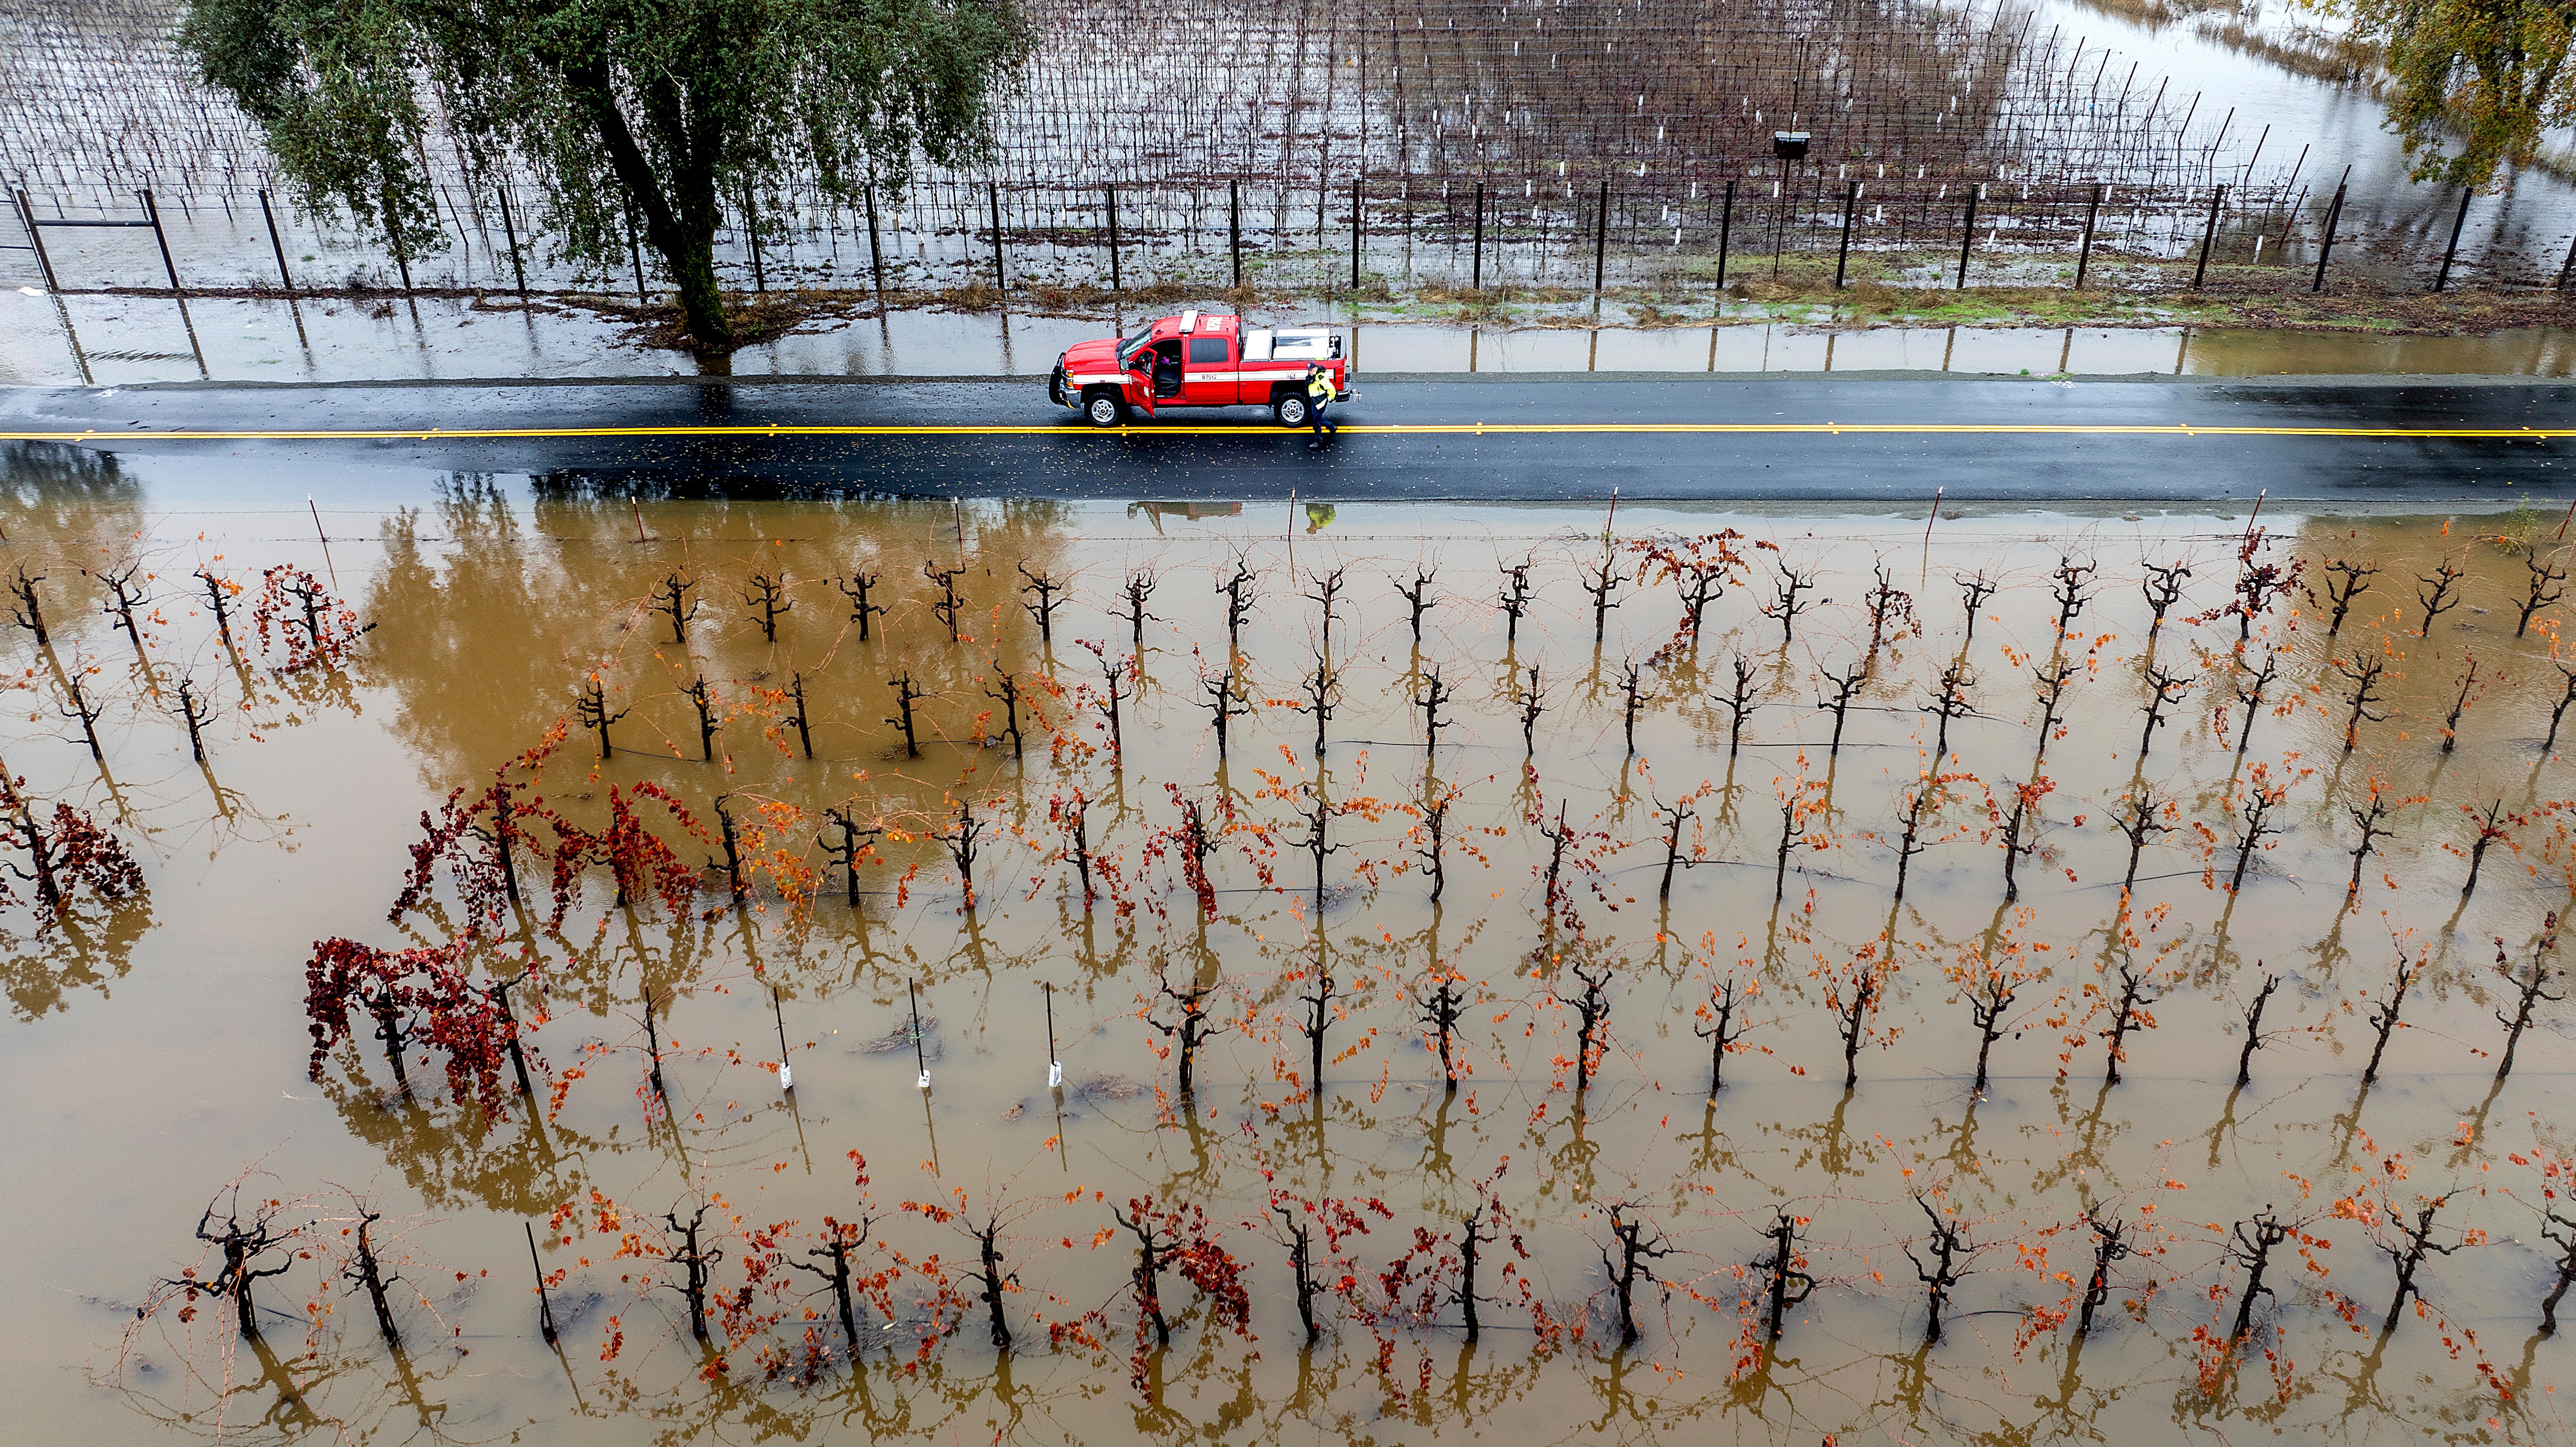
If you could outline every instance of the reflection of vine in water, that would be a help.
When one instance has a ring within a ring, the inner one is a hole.
[[[249,718],[253,740],[283,728],[303,726],[311,716],[328,710],[355,718],[362,714],[361,694],[373,685],[361,672],[369,660],[359,645],[375,625],[360,620],[354,609],[309,572],[287,563],[264,567],[259,590],[252,596],[248,624],[250,651],[245,656],[240,638],[227,629],[221,643],[234,664],[240,696],[236,707]]]
[[[476,1207],[512,1216],[536,1216],[587,1188],[590,1161],[634,1149],[537,1116],[486,1118],[478,1109],[441,1113],[414,1098],[377,1088],[363,1068],[344,1075],[327,1075],[318,1085],[352,1136],[377,1148],[431,1210],[455,1210]]]
[[[447,1430],[448,1404],[430,1399],[429,1388],[450,1378],[467,1355],[452,1319],[480,1280],[423,1254],[409,1239],[423,1218],[389,1219],[375,1192],[346,1189],[294,1197],[264,1195],[272,1179],[254,1168],[214,1195],[196,1231],[205,1254],[155,1286],[134,1307],[115,1362],[103,1378],[142,1416],[179,1435],[307,1437],[320,1432],[361,1443],[475,1442]],[[299,1341],[271,1341],[290,1322]],[[261,1415],[245,1424],[235,1413],[257,1405]],[[281,1310],[278,1298],[303,1301],[302,1311]],[[155,1358],[156,1344],[176,1367]]]
[[[1113,806],[1090,817],[1094,833],[1080,846],[1102,877],[1103,891],[1078,893],[1065,882],[1073,866],[1071,830],[1054,827],[1067,809],[1062,793],[1043,825],[1025,795],[1015,800],[1008,785],[959,801],[969,791],[960,784],[943,784],[926,767],[918,777],[884,778],[841,806],[853,821],[877,820],[909,838],[889,837],[894,844],[918,846],[913,867],[886,891],[895,897],[893,910],[876,909],[877,917],[901,942],[831,969],[848,972],[851,983],[882,993],[896,973],[972,993],[942,1002],[966,1017],[951,1050],[987,1048],[1009,1014],[1007,974],[1028,978],[1041,960],[1066,965],[1079,947],[1082,968],[1099,982],[1092,1003],[1123,1023],[1123,1003],[1135,997],[1139,966],[1169,962],[1174,978],[1204,984],[1224,977],[1223,967],[1249,955],[1257,968],[1232,974],[1229,987],[1255,1003],[1273,1080],[1248,1082],[1234,1110],[1246,1127],[1211,1117],[1203,1108],[1147,1124],[1139,1112],[1112,1118],[1100,1133],[1128,1135],[1152,1145],[1106,1154],[1135,1177],[1131,1190],[1216,1212],[1229,1181],[1241,1182],[1245,1140],[1258,1140],[1287,1164],[1282,1168],[1350,1188],[1350,1182],[1421,1179],[1425,1199],[1445,1198],[1456,1190],[1448,1134],[1454,1124],[1475,1138],[1455,1155],[1466,1160],[1506,1144],[1536,1149],[1543,1184],[1532,1188],[1543,1201],[1551,1190],[1589,1197],[1603,1168],[1602,1149],[1625,1143],[1611,1133],[1614,1120],[1654,1117],[1654,1093],[1678,1093],[1690,1104],[1699,1104],[1695,1079],[1664,1092],[1664,1082],[1647,1083],[1667,1062],[1650,1058],[1648,1041],[1663,1037],[1644,993],[1630,993],[1652,967],[1670,968],[1667,955],[1647,955],[1643,941],[1614,941],[1587,935],[1577,880],[1608,913],[1632,902],[1600,864],[1644,827],[1616,809],[1588,817],[1542,797],[1535,767],[1525,775],[1522,805],[1510,834],[1526,853],[1534,836],[1562,847],[1543,875],[1534,866],[1528,895],[1546,892],[1538,909],[1536,899],[1494,913],[1510,937],[1488,953],[1509,963],[1529,959],[1546,984],[1523,982],[1526,999],[1479,1000],[1471,1013],[1478,1018],[1497,1010],[1529,1016],[1527,1040],[1545,1022],[1551,1033],[1548,1049],[1524,1047],[1523,1060],[1552,1053],[1569,1081],[1512,1078],[1498,1029],[1494,1049],[1479,1057],[1505,1078],[1485,1083],[1484,1120],[1472,1088],[1426,1110],[1417,1102],[1377,1112],[1386,1088],[1422,1088],[1397,1081],[1380,1051],[1374,1089],[1349,1063],[1376,1049],[1375,1036],[1384,1031],[1388,1041],[1413,1033],[1389,1008],[1408,1014],[1388,988],[1402,979],[1421,979],[1422,964],[1441,957],[1435,934],[1427,931],[1397,939],[1395,921],[1408,903],[1398,885],[1424,839],[1418,831],[1395,846],[1359,827],[1377,820],[1346,805],[1324,802],[1295,779],[1301,755],[1260,795],[1228,794],[1220,782],[1212,801],[1179,790],[1158,791],[1145,767],[1148,750],[1067,749],[1080,771],[1067,775]],[[498,982],[493,963],[517,953],[532,977],[527,992],[532,1029],[548,1025],[548,1009],[587,1010],[597,1022],[614,1017],[634,1028],[603,1024],[577,1063],[550,1083],[561,1084],[582,1072],[634,1067],[647,1137],[642,1144],[671,1156],[672,1172],[647,1159],[647,1173],[690,1181],[697,1193],[670,1217],[673,1226],[712,1194],[701,1187],[726,1170],[791,1164],[788,1119],[711,1109],[736,1079],[736,1049],[706,1046],[685,1029],[691,991],[719,992],[741,983],[746,972],[766,984],[792,986],[821,971],[799,922],[830,911],[821,957],[869,916],[855,911],[847,922],[808,864],[816,821],[779,780],[734,777],[777,751],[793,769],[792,735],[770,729],[774,750],[741,747],[738,758],[692,758],[649,781],[609,773],[634,762],[613,753],[578,787],[557,781],[565,825],[527,819],[529,837],[521,842],[530,882],[573,859],[569,904],[559,897],[550,933],[539,921],[546,916],[545,886],[531,883],[527,899],[494,880],[509,859],[514,816],[505,802],[453,811],[432,826],[453,841],[459,870],[404,920],[419,948],[435,950],[457,941],[480,920],[489,920],[489,952],[474,961],[483,986]],[[1849,1071],[1861,1045],[1890,1043],[1902,1023],[1957,1013],[1957,999],[1933,983],[1932,969],[1956,957],[1962,973],[1951,978],[1962,990],[1992,983],[1992,970],[2012,975],[2016,967],[1995,957],[2019,931],[1999,910],[1983,944],[1937,916],[1928,889],[1912,914],[1844,909],[1856,887],[1883,887],[1816,873],[1803,908],[1787,903],[1791,919],[1773,932],[1765,1008],[1775,1001],[1790,1007],[1761,1023],[1822,1043],[1828,1026],[1844,1043],[1843,1062]],[[1761,1418],[1767,1428],[1793,1423],[1802,1432],[1812,1411],[1819,1430],[1853,1423],[1832,1420],[1832,1412],[1859,1410],[1864,1424],[1956,1435],[1987,1413],[2005,1421],[2024,1398],[2006,1392],[2008,1365],[1974,1359],[1954,1373],[1938,1353],[1886,1353],[1853,1331],[1848,1340],[1829,1341],[1842,1328],[1801,1320],[1792,1337],[1814,1329],[1817,1340],[1797,1347],[1808,1362],[1827,1362],[1814,1370],[1764,1351],[1756,1377],[1696,1399],[1684,1387],[1644,1388],[1637,1357],[1609,1355],[1590,1383],[1605,1411],[1588,1429],[1589,1436],[1623,1436],[1649,1417],[1686,1423],[1709,1404],[1736,1405]],[[1140,1428],[1158,1435],[1229,1432],[1276,1412],[1282,1433],[1316,1423],[1329,1413],[1356,1437],[1385,1430],[1353,1400],[1374,1396],[1381,1418],[1397,1412],[1422,1422],[1440,1396],[1428,1347],[1411,1371],[1391,1370],[1380,1338],[1373,1365],[1360,1352],[1356,1325],[1385,1325],[1394,1318],[1353,1304],[1339,1334],[1346,1340],[1300,1359],[1299,1394],[1292,1405],[1255,1393],[1250,1357],[1227,1347],[1207,1321],[1193,1318],[1192,1337],[1166,1355],[1158,1344],[1139,1366],[1145,1382]],[[527,1131],[489,1117],[480,1129],[433,1120],[435,1108],[398,1098],[376,1103],[364,1069],[368,1056],[343,1081],[336,1074],[326,1086],[355,1133],[397,1152],[414,1135],[439,1137],[456,1151],[419,1165],[416,1181],[458,1183],[443,1188],[461,1203],[478,1197],[526,1207],[552,1192],[574,1193],[610,1152],[635,1150],[631,1107],[619,1090],[581,1092],[574,1103],[555,1098],[581,1131],[539,1112]],[[1910,1108],[1912,1090],[1894,1082],[1863,1083],[1846,1089],[1829,1120],[1806,1126],[1766,1124],[1784,1192],[1797,1172],[1825,1172],[1840,1192],[1821,1241],[1809,1241],[1800,1249],[1831,1260],[1828,1266],[1801,1267],[1827,1277],[1832,1288],[1861,1290],[1866,1268],[1908,1239],[1884,1220],[1891,1204],[1900,1214],[1909,1204],[1906,1188],[1873,1203],[1873,1173],[1863,1160],[1886,1112]],[[2100,1206],[2094,1181],[2126,1162],[2119,1145],[2132,1117],[2152,1119],[2134,1093],[2122,1118],[2107,1116],[2115,1084],[2108,1070],[2087,1116],[2061,1083],[2053,1130],[2043,1106],[2036,1117],[1989,1129],[1988,1144],[1976,1143],[1973,1111],[1954,1125],[1941,1119],[1905,1147],[1950,1145],[1953,1182],[1999,1190],[2007,1170],[2028,1166],[2041,1191],[2080,1194],[2089,1208]],[[2099,1042],[2116,1061],[2117,1053],[2147,1037],[2155,1022],[2145,1013],[2156,994],[2187,982],[2180,967],[2152,946],[2184,930],[2165,921],[2177,905],[2145,901],[2135,910],[2125,897],[2101,928],[2104,952],[2085,972],[2094,991],[2066,1007],[2069,1056]],[[898,1393],[908,1405],[882,1420],[903,1420],[900,1430],[954,1431],[984,1395],[1004,1434],[1079,1430],[1050,1414],[1075,1397],[1054,1392],[1077,1365],[1049,1365],[1034,1389],[1019,1385],[1030,1359],[1003,1357],[983,1376],[972,1338],[951,1342],[936,1357],[893,1366],[904,1373]],[[687,1421],[689,1432],[722,1430],[721,1422],[825,1423],[835,1411],[847,1416],[819,1373],[755,1383],[748,1370],[708,1389],[684,1380],[675,1386],[654,1386],[669,1358],[619,1369],[620,1385],[638,1388],[640,1409]],[[1738,842],[1757,874],[1779,872],[1793,842],[1811,849],[1868,836],[1890,846],[1871,866],[1899,873],[1912,855],[1959,838],[1965,825],[1891,783],[1897,818],[1919,812],[1922,831],[1908,831],[1901,845],[1890,827],[1885,834],[1868,834],[1864,816],[1847,833],[1839,816],[1818,803],[1812,821],[1799,818],[1797,804],[1812,792],[1798,764],[1797,785],[1782,792],[1787,822],[1813,824],[1773,844],[1767,827]],[[1728,1264],[1750,1255],[1758,1221],[1717,1209],[1694,1194],[1714,1192],[1716,1173],[1760,1175],[1770,1163],[1750,1159],[1755,1134],[1742,1129],[1720,1131],[1712,1102],[1701,1127],[1701,1158],[1655,1186],[1669,1188],[1699,1213],[1692,1219],[1700,1239],[1686,1244]],[[1229,860],[1213,874],[1201,846],[1220,816],[1231,830],[1244,811],[1236,838],[1257,840],[1243,864],[1259,877],[1259,889],[1221,889],[1256,896],[1227,922],[1230,928],[1210,928]],[[1005,861],[997,829],[975,879],[976,903],[946,881],[964,884],[969,858],[946,832],[970,818],[1001,825],[1028,852]],[[1947,786],[1968,784],[1973,776],[1944,766],[1946,743],[1888,740]],[[1302,878],[1286,886],[1270,876],[1277,841],[1316,855],[1315,887],[1310,895]],[[2086,1404],[2073,1404],[2075,1344],[2066,1349],[2066,1402],[2046,1421],[2083,1421],[2100,1413],[2106,1394],[2128,1386],[2095,1391]],[[753,623],[702,624],[698,643],[712,656],[717,648],[745,642]],[[747,1250],[785,1249],[784,1227],[744,1221],[737,1238]],[[1032,910],[1027,917],[1012,918],[1010,898],[1019,881],[1001,887],[1015,868],[1028,872],[1024,904],[1052,892],[1057,908]],[[1992,1135],[2018,1128],[2035,1158],[2027,1162],[2001,1162]],[[2215,811],[2220,820],[2234,807],[2230,790],[2182,791],[2193,810]],[[1074,944],[1098,914],[1108,914],[1118,943],[1109,949]],[[1422,1231],[1445,1240],[1455,1213],[1413,1205]],[[1879,1208],[1891,1241],[1849,1228],[1856,1209]],[[2011,990],[2046,988],[2032,969],[2002,980],[1995,1010],[2011,1003]],[[1785,661],[1761,705],[1785,717],[1790,678]],[[1677,1022],[1699,1006],[1704,986],[1695,982],[1661,1012]],[[776,719],[785,706],[773,691],[731,717]],[[770,615],[780,649],[811,611]],[[925,1415],[927,1426],[902,1416],[913,1399],[932,1404],[953,1391],[953,1405]],[[553,1141],[572,1164],[550,1177],[545,1161],[530,1158]],[[1070,692],[1076,708],[1099,708],[1106,700],[1087,684]],[[1324,861],[1337,849],[1357,845],[1333,867],[1351,867],[1350,876],[1325,878]],[[1226,1222],[1213,1228],[1225,1249],[1241,1251],[1245,1238]],[[2132,992],[2123,966],[2144,965],[2150,987]],[[1148,722],[1131,711],[1124,720],[1131,740],[1148,737]],[[1921,706],[1899,696],[1899,682],[1886,680],[1891,712]],[[1513,1356],[1509,1372],[1534,1382],[1537,1362]],[[1697,1328],[1676,1317],[1669,1337],[1677,1350]],[[1209,1103],[1223,1097],[1212,1069],[1197,1082]],[[1169,791],[1177,822],[1156,825],[1161,799]],[[967,755],[961,769],[968,778],[981,773],[983,755]],[[1404,1332],[1446,1330],[1430,1321],[1405,1319]],[[2037,830],[2006,834],[2007,846],[2037,842]],[[1985,800],[1984,818],[1995,822],[2008,800]],[[2151,884],[2155,876],[2136,874],[2137,841],[2129,842],[2134,883]],[[1441,971],[1463,983],[1483,962]],[[1647,1173],[1642,1159],[1626,1172],[1632,1190]],[[2044,1242],[2056,1226],[2039,1226],[2021,1244]],[[2026,1330],[2045,1313],[2036,1308],[2016,1312]],[[914,1317],[934,1324],[947,1320],[935,1309],[912,1311]],[[1848,781],[1843,786],[1848,806],[1859,816],[1863,807],[1849,799],[1862,790]],[[1195,931],[1183,931],[1173,909],[1191,910]],[[1381,812],[1421,818],[1410,805],[1386,805]],[[1648,1133],[1657,1148],[1687,1131]],[[962,610],[964,632],[980,626],[972,606]],[[1663,845],[1661,827],[1630,843]],[[907,897],[913,879],[939,880],[922,886],[922,900]],[[1689,1064],[1693,1075],[1713,1060],[1703,1049]],[[1540,937],[1536,955],[1522,955],[1527,933]],[[944,873],[939,851],[945,845],[958,874]],[[868,1401],[867,1375],[861,1373],[850,1386]],[[561,703],[560,679],[550,680],[551,703]],[[2014,1021],[2039,1005],[2025,1000],[2013,1012]],[[1965,1054],[1954,1062],[1959,1083],[1966,1081]],[[1308,1389],[1320,1371],[1328,1385],[1319,1394]],[[874,1430],[881,1424],[872,1405],[863,1420]],[[2225,666],[2212,655],[2202,659],[2203,671]],[[1417,1128],[1429,1136],[1428,1151],[1411,1137]],[[711,886],[730,885],[731,907]],[[704,575],[709,594],[716,593],[716,570]],[[1138,1040],[1118,1037],[1112,1048],[1134,1048]],[[792,1098],[768,1108],[795,1114]],[[974,660],[957,664],[958,677],[974,671]],[[1558,1247],[1580,1234],[1557,1230]],[[934,647],[947,648],[944,627],[937,630]],[[1470,1416],[1468,1400],[1457,1404],[1459,1418]],[[1565,787],[1552,771],[1548,792]],[[1975,799],[1973,792],[1959,790],[1963,807]],[[1607,693],[1599,701],[1602,710],[1616,706]],[[1525,1131],[1519,1111],[1534,1111]],[[1795,732],[1796,725],[1783,722],[1776,733]],[[1586,1265],[1586,1286],[1600,1278]],[[1831,1412],[1817,1412],[1815,1401],[1832,1404]],[[1987,1108],[2009,1113],[2009,1100]],[[602,903],[612,889],[623,902]],[[1453,1103],[1467,1119],[1451,1121]],[[478,796],[469,791],[460,797],[473,806]],[[1470,1018],[1471,1030],[1483,1031],[1482,1020]],[[770,1244],[756,1244],[753,1238],[770,1233]],[[1813,1105],[1823,1106],[1811,1091],[1803,1094]],[[1948,848],[1948,855],[1967,855],[1968,849]]]
[[[1014,1372],[1030,1362],[1014,1346],[999,1347],[988,1374],[959,1369],[972,1349],[950,1337],[982,1314],[965,1291],[1019,1293],[1017,1272],[1003,1275],[1007,1256],[1051,1243],[1019,1241],[1008,1229],[1034,1212],[1036,1200],[1013,1200],[1007,1183],[992,1192],[993,1206],[973,1213],[962,1189],[947,1201],[902,1202],[901,1211],[958,1226],[985,1264],[952,1271],[936,1253],[917,1259],[873,1237],[869,1163],[853,1150],[858,1220],[826,1220],[820,1237],[799,1236],[793,1222],[763,1225],[743,1217],[705,1175],[670,1213],[634,1212],[598,1193],[553,1211],[547,1249],[572,1248],[583,1234],[617,1242],[614,1259],[634,1261],[627,1285],[636,1292],[667,1288],[703,1328],[695,1371],[677,1386],[658,1388],[644,1367],[681,1326],[634,1344],[615,1314],[601,1324],[607,1387],[624,1408],[670,1424],[654,1441],[695,1441],[723,1421],[755,1419],[800,1438],[829,1423],[861,1427],[873,1437],[955,1431],[955,1424],[988,1396],[1024,1431],[1033,1417],[1067,1433],[1054,1409],[1092,1397],[1087,1376],[1052,1364],[1036,1387],[1019,1386]],[[797,1316],[804,1320],[800,1343],[790,1348],[762,1337],[768,1327]],[[1049,1309],[1030,1307],[1024,1322],[1044,1327]],[[739,1289],[720,1285],[738,1272]]]
[[[0,925],[0,989],[6,992],[13,1012],[24,1021],[70,1008],[67,995],[88,989],[104,1000],[131,969],[133,949],[154,923],[149,896],[139,896],[60,915],[52,927],[23,937]]]

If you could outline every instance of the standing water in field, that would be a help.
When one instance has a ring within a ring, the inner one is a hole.
[[[885,1440],[1431,1438],[1917,1441],[1929,1437],[2562,1436],[2545,1315],[2568,1268],[2567,1145],[2546,1104],[2569,1065],[2560,917],[2571,899],[2564,552],[2551,517],[1754,514],[1729,510],[645,501],[619,481],[373,473],[379,512],[310,512],[285,488],[207,489],[211,463],[19,447],[0,485],[21,705],[9,730],[11,1213],[32,1242],[0,1311],[15,1415],[40,1439],[714,1440],[858,1430]]]

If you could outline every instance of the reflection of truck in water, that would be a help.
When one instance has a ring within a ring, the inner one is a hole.
[[[1131,410],[1152,417],[1166,407],[1267,406],[1282,427],[1304,427],[1311,421],[1306,393],[1308,368],[1323,365],[1340,394],[1350,391],[1350,365],[1343,337],[1329,328],[1245,328],[1239,316],[1190,311],[1153,321],[1128,337],[1079,343],[1062,353],[1048,381],[1049,400],[1078,411],[1095,427],[1113,427],[1129,421]]]
[[[1141,514],[1151,522],[1157,534],[1162,533],[1162,520],[1167,517],[1190,521],[1241,516],[1243,508],[1242,502],[1168,502],[1145,501],[1128,504],[1127,516],[1132,518]]]

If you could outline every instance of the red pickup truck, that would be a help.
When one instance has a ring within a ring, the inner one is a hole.
[[[1310,366],[1323,365],[1341,394],[1349,395],[1350,368],[1343,337],[1329,328],[1244,328],[1240,316],[1190,311],[1150,322],[1131,336],[1078,343],[1061,354],[1048,382],[1049,400],[1079,412],[1096,428],[1126,424],[1132,409],[1152,418],[1163,407],[1267,406],[1280,426],[1308,426],[1307,376]]]

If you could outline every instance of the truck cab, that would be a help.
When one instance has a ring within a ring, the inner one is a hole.
[[[1343,337],[1329,327],[1250,328],[1234,314],[1193,310],[1151,321],[1128,337],[1079,343],[1061,354],[1049,380],[1049,400],[1075,410],[1097,428],[1124,425],[1135,411],[1152,418],[1167,407],[1267,406],[1282,427],[1308,425],[1307,379],[1310,367],[1322,365],[1343,398],[1349,396],[1350,368]]]

